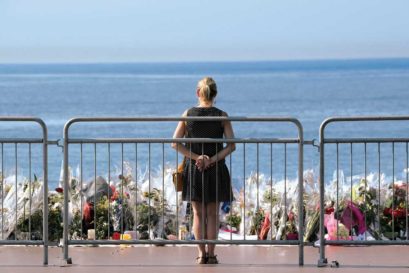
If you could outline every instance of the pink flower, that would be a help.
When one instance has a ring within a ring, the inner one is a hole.
[[[340,222],[348,229],[352,228],[350,227],[358,226],[358,234],[362,234],[366,231],[366,227],[365,218],[363,214],[359,208],[353,203],[352,202],[348,202],[341,216]]]

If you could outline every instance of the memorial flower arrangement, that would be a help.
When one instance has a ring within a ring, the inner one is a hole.
[[[407,183],[401,182],[395,182],[389,186],[384,206],[380,220],[380,225],[382,234],[387,238],[392,240],[397,239],[407,239],[408,233],[406,226],[408,222],[408,187]]]
[[[187,223],[184,228],[190,228],[188,209],[174,190],[171,178],[172,169],[166,169],[163,181],[161,169],[156,180],[143,175],[138,175],[138,184],[130,171],[117,175],[110,181],[100,177],[82,184],[79,179],[71,174],[68,187],[69,195],[69,235],[71,239],[119,239],[122,233],[133,232],[137,234],[136,239],[177,239],[181,223]],[[352,189],[348,183],[341,183],[338,198],[331,190],[326,196],[324,221],[328,240],[367,240],[371,238],[387,240],[407,239],[406,224],[408,220],[407,203],[408,197],[407,184],[402,182],[389,183],[382,177],[381,193],[378,188],[378,179],[370,176],[366,178],[355,176]],[[298,240],[298,189],[296,180],[288,180],[284,189],[284,181],[273,181],[269,178],[252,173],[245,180],[246,196],[243,189],[233,189],[235,201],[221,208],[220,215],[221,224],[228,231],[242,236],[246,234],[246,239],[265,240]],[[11,176],[3,179],[3,212],[0,216],[4,222],[3,233],[6,238],[29,239],[42,239],[42,181],[36,177],[31,183],[26,179],[19,176],[16,188],[16,178]],[[312,171],[305,171],[304,176],[304,214],[305,226],[304,241],[313,242],[318,239],[319,225],[319,203],[318,182]],[[49,193],[48,199],[49,209],[49,237],[51,241],[57,241],[62,237],[63,189],[59,187]],[[93,230],[93,237],[89,238],[89,230]]]

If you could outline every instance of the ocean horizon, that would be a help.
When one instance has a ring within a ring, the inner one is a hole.
[[[61,139],[63,126],[71,118],[81,116],[91,117],[102,116],[133,116],[137,117],[152,116],[180,116],[184,110],[196,104],[195,89],[198,80],[205,76],[212,76],[218,84],[219,93],[216,99],[216,106],[228,112],[230,116],[291,116],[299,119],[304,127],[304,139],[318,141],[318,128],[325,118],[333,116],[390,115],[409,115],[408,105],[409,83],[409,58],[378,59],[326,60],[224,62],[107,63],[31,64],[0,64],[0,94],[2,102],[0,116],[37,116],[45,121],[49,130],[49,140]],[[105,125],[75,129],[72,135],[86,137],[171,137],[176,123],[165,123],[140,127],[131,125],[112,127]],[[377,127],[365,123],[336,126],[329,131],[331,136],[386,136],[407,137],[408,127],[405,123],[387,124]],[[267,126],[260,124],[233,124],[237,137],[293,137],[296,133],[293,127],[282,125]],[[60,148],[50,146],[50,183],[55,186],[59,180],[62,156]],[[38,130],[16,124],[1,125],[2,137],[38,136]],[[305,168],[318,170],[318,155],[315,147],[306,147]],[[356,172],[363,173],[363,160],[356,160]],[[291,165],[288,170],[292,177],[296,177],[296,166]],[[389,153],[385,153],[387,162],[391,160]],[[391,166],[384,166],[387,172],[391,171]],[[9,174],[13,172],[12,167],[8,167]],[[14,165],[5,161],[5,165]],[[399,172],[403,171],[403,167],[399,167]]]

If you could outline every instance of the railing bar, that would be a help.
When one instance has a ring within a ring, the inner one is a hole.
[[[28,237],[31,241],[31,221],[32,213],[31,215],[32,203],[32,160],[31,162],[32,158],[31,144],[30,143],[28,144],[29,150],[29,156],[28,154],[29,160],[29,227],[28,231],[29,235]]]
[[[229,212],[230,218],[232,215],[232,179],[231,179],[233,176],[232,159],[232,150],[230,145],[229,150],[230,150],[229,159],[230,177],[231,182],[230,180],[229,198],[229,208],[230,206]],[[230,240],[233,241],[232,235],[233,233],[233,228],[234,227],[230,226]],[[218,218],[217,217],[216,223],[218,222]],[[218,233],[217,230],[218,230],[217,228],[216,233]]]
[[[339,201],[339,145],[337,142],[336,147],[336,178],[337,182],[336,187],[336,204],[335,209],[336,207],[336,212],[337,232],[337,240],[339,240],[339,219],[338,215]]]
[[[121,237],[124,233],[124,209],[125,203],[124,188],[124,184],[126,180],[125,176],[124,175],[124,145],[125,144],[121,143],[121,177],[120,181],[121,185],[121,198],[122,202],[121,211]]]
[[[395,203],[394,205],[395,199],[395,143],[392,143],[392,179],[393,177],[392,186],[392,209],[391,213],[392,217],[392,233],[394,237],[395,228],[394,221],[394,214],[393,212],[395,208]],[[393,239],[396,240],[396,238]]]
[[[4,174],[4,145],[5,144],[1,143],[1,198],[1,205],[2,211],[1,209],[2,217],[2,224],[1,228],[2,240],[4,240],[4,179],[5,175]]]
[[[205,209],[205,203],[204,188],[204,171],[202,168],[201,175],[201,180],[202,186],[201,184],[202,199],[201,206],[202,211],[201,213],[202,217],[201,221],[202,223],[201,228],[202,238],[200,239],[204,240],[205,238],[205,214],[206,216]],[[204,152],[204,143],[201,143],[201,154],[203,158]]]
[[[84,219],[83,216],[83,144],[80,144],[80,200],[81,208],[80,206],[81,222],[81,232],[80,230],[81,238],[85,237],[83,235],[83,223],[82,219]]]
[[[43,139],[29,138],[0,138],[0,143],[9,144],[41,144],[44,142]]]
[[[409,138],[327,138],[322,142],[325,144],[333,144],[337,143],[344,144],[355,143],[353,144],[364,143],[404,143],[409,141]]]
[[[406,193],[405,197],[406,199],[405,208],[405,212],[406,218],[405,216],[406,224],[405,222],[406,228],[406,239],[407,241],[409,237],[408,232],[409,234],[408,217],[408,196],[409,184],[408,186],[409,180],[409,173],[408,175],[409,170],[409,166],[408,149],[408,142],[406,142]]]
[[[189,241],[192,237],[193,232],[192,227],[192,220],[191,222],[192,216],[192,182],[193,178],[192,167],[192,149],[190,144],[189,147],[189,178],[190,176],[189,182],[190,186],[189,187],[189,214],[188,218],[189,234]],[[197,239],[196,237],[195,239]]]
[[[271,178],[270,185],[270,223],[272,223],[273,223],[272,209],[273,197],[274,199],[273,190],[273,145],[274,144],[270,143],[270,180]],[[273,239],[273,231],[272,224],[271,224],[270,233],[270,237],[272,241]]]
[[[367,185],[367,143],[364,143],[364,176],[365,178],[364,183],[365,187],[364,192],[364,201],[366,205]],[[365,205],[364,210],[364,214],[365,228],[367,228],[367,209]],[[364,233],[364,237],[366,241],[366,233]]]
[[[180,224],[179,226],[179,202],[178,198],[179,196],[177,188],[178,182],[175,186],[176,210],[176,224],[178,240],[182,240],[183,231],[184,227],[182,228]],[[178,159],[179,149],[179,145],[176,145],[175,164],[176,168],[175,166],[176,172],[178,169],[178,164],[179,166]],[[177,182],[179,180],[178,173],[176,178]],[[184,182],[186,182],[185,180]],[[183,221],[182,222],[183,224]]]
[[[350,201],[352,204],[353,200],[353,145],[354,144],[350,143],[350,177]],[[352,232],[352,221],[350,221],[350,229]],[[352,213],[351,211],[349,216],[352,220]]]
[[[243,227],[244,231],[243,232],[244,236],[244,240],[246,240],[246,143],[243,143],[243,183],[243,216],[242,218],[244,222],[243,223]]]
[[[137,211],[138,201],[138,155],[137,157],[138,151],[138,145],[139,144],[135,143],[135,222],[134,224],[135,238],[138,239],[137,234],[137,228],[136,230],[138,223],[138,215]]]
[[[164,216],[165,209],[164,205],[165,195],[164,197],[165,187],[165,170],[164,172],[165,166],[165,150],[164,143],[162,143],[162,201],[161,199],[162,205],[162,226],[163,228],[165,227]],[[164,228],[163,230],[161,236],[163,239],[165,234]]]
[[[108,143],[108,185],[110,188],[111,178],[111,145],[112,144]],[[108,218],[108,238],[109,240],[111,236],[110,231],[110,212],[111,208],[110,204],[111,202],[110,189],[108,189],[108,210],[107,214]],[[116,193],[112,192],[113,195]]]
[[[218,159],[218,146],[219,145],[215,144],[216,152],[216,167],[215,165],[216,171],[216,204],[218,204],[216,207],[216,214],[217,216],[215,224],[216,226],[216,231],[220,230],[219,229],[218,223],[220,206],[219,203],[219,194],[218,190],[219,186],[219,176],[218,171],[219,173],[218,164],[219,164]]]
[[[259,210],[259,143],[257,143],[256,146],[256,178],[257,188],[256,195],[257,209],[257,213]]]
[[[18,199],[17,195],[18,189],[18,183],[17,179],[18,175],[18,160],[17,143],[15,143],[15,179],[15,218],[16,228],[15,233],[16,235],[18,231],[17,226],[18,221],[17,217],[18,211],[18,202],[17,204]],[[17,236],[15,236],[15,240],[17,240]]]
[[[381,154],[380,143],[378,143],[378,206],[380,207],[381,201],[380,197],[381,193]],[[380,209],[379,207],[378,210],[378,231],[380,235],[381,233],[380,214]]]
[[[287,144],[284,144],[284,214],[286,218],[288,214],[287,209]]]
[[[97,232],[97,228],[96,224],[97,220],[97,216],[96,212],[97,210],[96,193],[96,188],[97,180],[96,182],[97,170],[97,155],[96,151],[97,147],[96,146],[96,142],[94,145],[94,206],[93,204],[94,210],[94,226],[95,240],[97,237],[96,238]]]
[[[150,239],[151,231],[151,192],[151,143],[149,143],[148,146],[148,194],[148,214],[149,212],[148,219],[148,235]]]
[[[75,144],[86,143],[90,144],[97,143],[161,143],[197,143],[199,144],[204,142],[207,143],[266,143],[285,144],[283,143],[292,144],[300,144],[300,139],[288,138],[279,139],[273,138],[218,138],[155,138],[90,138],[88,139],[69,139],[67,140],[69,144]]]

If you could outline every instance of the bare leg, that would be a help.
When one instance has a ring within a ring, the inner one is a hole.
[[[201,231],[205,231],[205,226],[202,226],[202,217],[206,217],[206,212],[202,207],[202,203],[200,202],[192,201],[191,204],[192,204],[193,212],[193,227],[192,227],[195,238],[197,240],[205,239],[205,235],[206,234]],[[203,244],[198,244],[198,256],[200,257],[204,257],[206,252],[205,245]]]
[[[219,227],[219,203],[213,202],[212,203],[208,203],[206,207],[207,221],[207,239],[211,240],[213,239],[217,239]],[[215,244],[208,244],[208,253],[210,257],[214,256]]]

